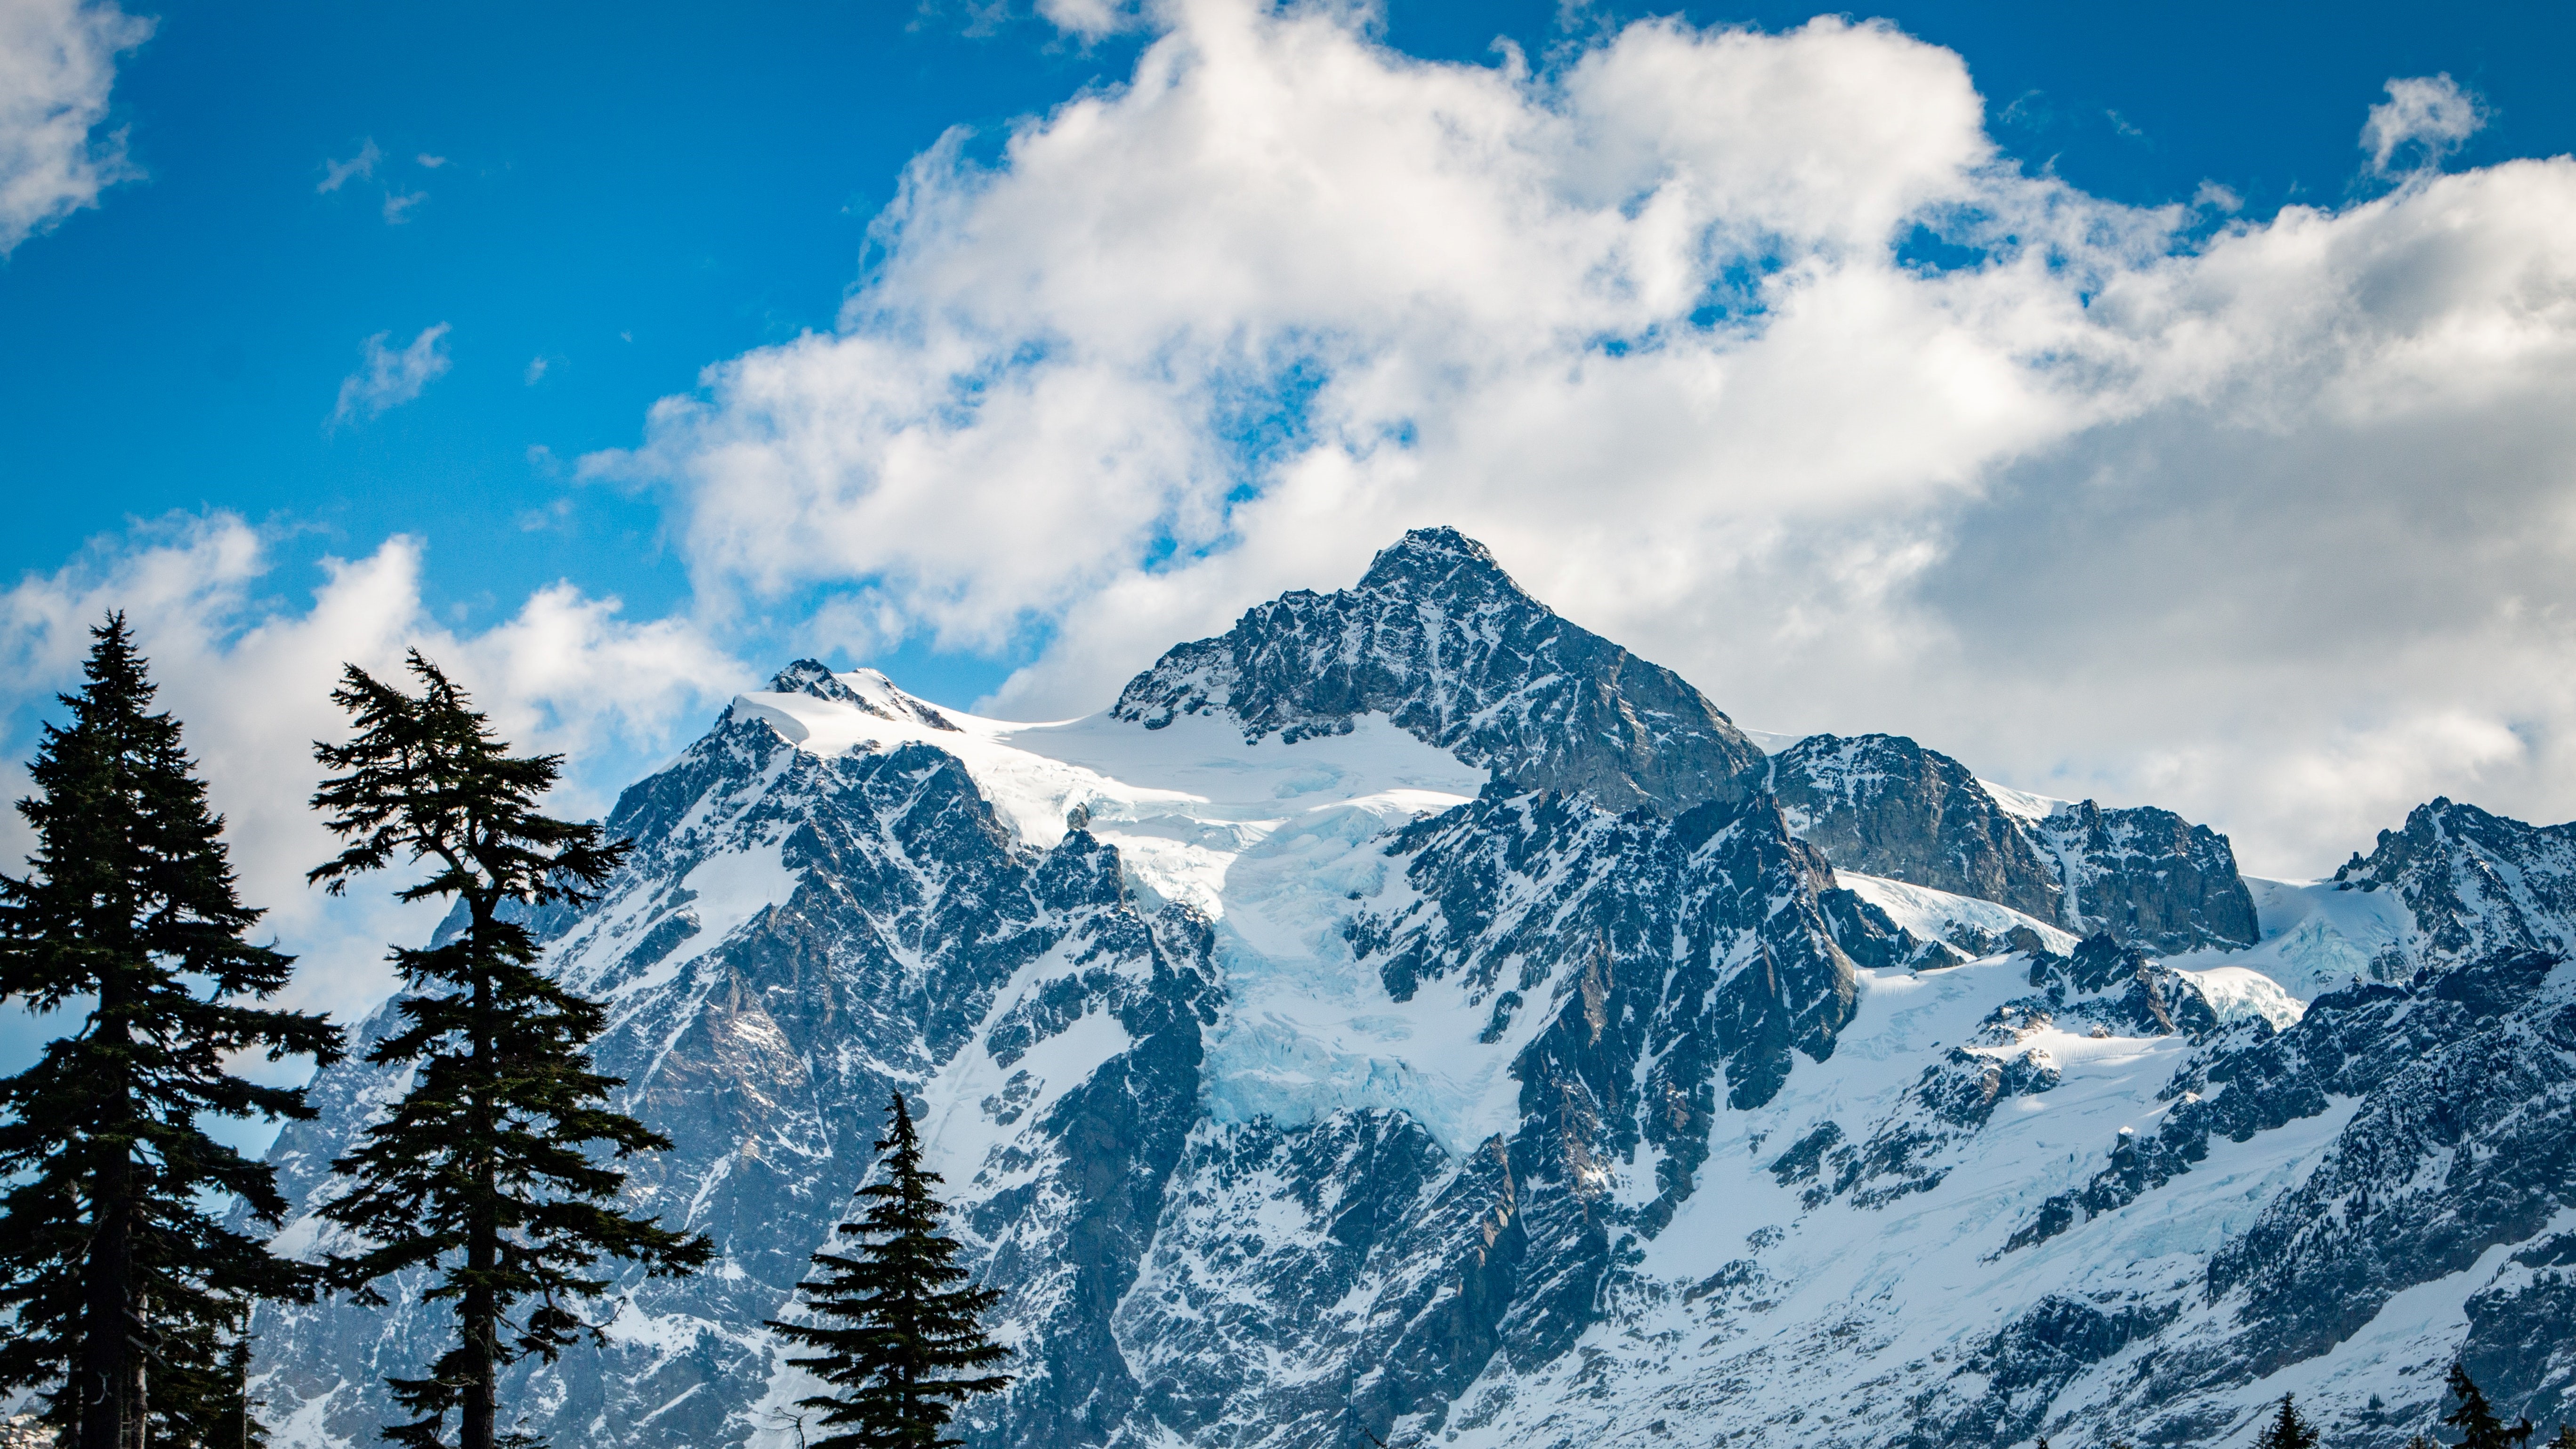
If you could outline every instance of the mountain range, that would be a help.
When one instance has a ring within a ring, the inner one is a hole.
[[[1167,653],[1092,717],[1026,725],[931,706],[874,672],[795,662],[618,801],[606,825],[636,849],[598,901],[533,919],[555,972],[611,1009],[596,1055],[625,1108],[674,1140],[633,1174],[632,1202],[715,1240],[719,1264],[697,1278],[622,1281],[594,1309],[606,1343],[514,1371],[503,1398],[560,1449],[794,1447],[806,1381],[766,1330],[866,1173],[889,1090],[912,1097],[1016,1380],[963,1422],[971,1449],[1183,1444],[1249,1449],[1727,1445],[2249,1444],[2268,1404],[2293,1391],[2339,1449],[2392,1449],[2431,1424],[2456,1357],[2509,1415],[2576,1418],[2576,826],[2536,827],[2435,799],[2316,883],[2244,877],[2224,836],[2162,809],[2051,800],[2004,788],[1908,738],[1750,736],[1688,681],[1555,614],[1458,532],[1425,529],[1384,550],[1352,589],[1290,593]],[[398,1290],[391,1305],[263,1308],[259,1391],[280,1446],[364,1445],[393,1414],[379,1382],[430,1357],[437,1312]],[[403,1083],[354,1059],[316,1078],[317,1120],[288,1126],[271,1155],[297,1209],[278,1248],[315,1250],[330,1163]]]

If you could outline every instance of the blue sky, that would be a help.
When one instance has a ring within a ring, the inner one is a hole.
[[[117,72],[111,115],[141,173],[0,265],[0,481],[13,505],[0,563],[9,575],[56,569],[87,540],[174,511],[232,510],[278,533],[280,562],[365,553],[390,533],[424,539],[430,603],[460,626],[508,615],[533,588],[564,577],[648,616],[687,606],[689,581],[655,489],[574,481],[566,464],[593,450],[632,445],[655,398],[688,391],[705,365],[832,323],[907,161],[958,125],[988,154],[1013,121],[1127,76],[1145,36],[1070,37],[1033,15],[901,3],[579,7],[176,4],[150,8],[157,28]],[[1869,11],[1963,55],[1985,99],[1991,134],[2018,161],[2108,198],[2149,205],[2188,199],[2208,180],[2233,188],[2256,218],[2291,200],[2334,206],[2366,187],[2354,127],[2389,77],[2450,73],[2493,108],[2460,163],[2576,148],[2576,12],[2545,4],[2356,11],[2344,6],[1899,4]],[[1385,43],[1415,55],[1488,64],[1502,35],[1538,60],[1652,7],[1392,2],[1382,18]],[[443,322],[448,370],[401,407],[329,428],[337,392],[376,333],[398,346]],[[985,650],[902,649],[892,662],[924,692],[958,700],[988,692],[1032,647],[1024,640]],[[1775,6],[1686,8],[1692,23],[1794,27],[1815,12]],[[330,193],[315,188],[371,142],[381,160]],[[311,581],[288,565],[269,582],[292,593]],[[388,222],[389,198],[421,197]]]
[[[1795,7],[1045,0],[742,7],[234,6],[15,0],[23,24],[0,35],[53,89],[0,102],[0,660],[0,786],[9,789],[99,610],[130,608],[230,819],[246,886],[339,1010],[382,992],[381,943],[421,924],[382,902],[320,903],[300,883],[325,846],[302,807],[339,662],[389,666],[413,643],[448,661],[523,743],[568,754],[567,809],[595,812],[759,676],[799,653],[881,667],[926,697],[1031,718],[1096,710],[1159,651],[1289,587],[1341,587],[1406,526],[1459,525],[1566,614],[1676,668],[1757,729],[1905,732],[2021,789],[2170,807],[2228,832],[2256,872],[2317,874],[2436,793],[2547,821],[2576,808],[2576,210],[2576,13],[2565,7],[1899,5],[1835,18]]]

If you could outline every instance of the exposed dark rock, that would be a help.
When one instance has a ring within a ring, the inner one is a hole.
[[[1963,764],[1899,736],[1867,735],[1850,738],[1816,734],[1773,756],[1768,782],[1803,839],[1819,848],[1837,867],[2003,904],[2043,921],[2057,921],[2061,892],[2050,864]]]
[[[2356,856],[2334,876],[2345,889],[2394,889],[2413,915],[2414,931],[2404,945],[2404,965],[2444,964],[2518,951],[2538,950],[2564,954],[2576,949],[2576,823],[2539,828],[2442,797],[2411,811],[2402,829],[2381,832],[2369,857]]]
[[[2060,882],[2065,892],[2060,923],[2082,935],[2105,930],[2120,940],[2159,954],[2254,945],[2260,938],[2255,911],[2226,837],[2153,806],[2106,810],[2087,800],[2030,824],[2041,846],[2061,862]]]

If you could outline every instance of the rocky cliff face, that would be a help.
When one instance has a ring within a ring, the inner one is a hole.
[[[2404,940],[2388,947],[2396,961],[2458,961],[2516,949],[2565,953],[2576,940],[2576,826],[2535,827],[2443,798],[2412,810],[2402,829],[2381,832],[2369,857],[2358,854],[2334,875],[2338,890],[2390,892],[2402,900],[2412,922]]]
[[[2259,939],[2255,910],[2225,837],[2154,806],[2107,810],[2092,802],[2060,803],[2049,813],[2014,813],[1962,764],[1901,736],[1809,736],[1772,758],[1765,783],[1787,809],[1796,831],[1843,869],[1994,902],[2081,935],[2104,932],[2158,954],[2253,946]]]
[[[2062,923],[2077,931],[2107,931],[2121,939],[2159,953],[2251,946],[2259,939],[2256,912],[2225,837],[2154,806],[2106,810],[2087,800],[2029,823],[2032,833],[2058,862],[2063,891]]]
[[[2222,838],[2157,811],[2010,805],[1941,755],[1889,737],[1803,742],[1768,767],[1689,686],[1548,615],[1455,534],[1414,534],[1341,595],[1291,595],[1139,677],[1113,712],[1067,725],[1020,726],[922,705],[875,675],[794,665],[619,803],[609,826],[639,846],[602,901],[533,921],[556,971],[612,1008],[598,1056],[627,1106],[675,1141],[634,1177],[633,1201],[717,1240],[719,1267],[681,1283],[623,1281],[591,1309],[606,1338],[506,1385],[525,1428],[569,1449],[788,1448],[806,1382],[763,1329],[849,1203],[889,1090],[911,1093],[1017,1381],[963,1424],[971,1449],[1217,1442],[1284,1449],[1633,1445],[1998,1446],[2051,1438],[2234,1444],[2285,1387],[2328,1421],[2331,1442],[2392,1449],[2436,1412],[2439,1368],[2463,1353],[2509,1412],[2576,1406],[2564,1316],[2576,1288],[2576,967],[2563,963],[2570,837],[2436,801],[2327,887],[2266,887],[2267,910],[2307,909],[2298,929],[2260,932]],[[443,1324],[399,1291],[393,1309],[263,1309],[261,1391],[283,1446],[356,1445],[390,1416],[378,1379],[420,1369]],[[281,1178],[307,1207],[332,1189],[326,1166],[401,1083],[355,1063],[318,1080],[319,1119],[279,1138]],[[2265,979],[2312,925],[2380,953],[2370,978],[2300,1005]],[[280,1246],[316,1248],[317,1220],[298,1215]]]
[[[1965,766],[1901,736],[1873,735],[1850,738],[1809,736],[1773,758],[1767,782],[1806,840],[1844,868],[2002,904],[2043,921],[2058,922],[2063,893],[2052,858],[2044,857],[2016,818],[2008,814]]]
[[[1524,592],[1479,544],[1449,529],[1423,529],[1379,554],[1357,587],[1329,594],[1298,591],[1249,611],[1229,634],[1176,647],[1126,686],[1112,713],[1157,729],[1177,716],[1216,711],[1238,722],[1250,740],[1276,733],[1286,742],[1345,729],[1355,717],[1373,712],[1507,781],[1591,796],[1613,810],[1644,804],[1671,811],[1712,799],[1739,800],[1762,754],[1725,715],[1679,676],[1565,620]]]

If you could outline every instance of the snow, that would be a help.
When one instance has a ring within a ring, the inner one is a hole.
[[[955,755],[1024,844],[1044,848],[1060,842],[1077,814],[1094,836],[1117,847],[1131,885],[1148,903],[1181,902],[1212,921],[1230,1009],[1210,1039],[1206,1079],[1218,1119],[1302,1122],[1345,1106],[1404,1109],[1461,1152],[1517,1116],[1508,1067],[1520,1041],[1477,1042],[1485,1016],[1458,1003],[1454,982],[1396,1004],[1373,969],[1354,962],[1340,931],[1360,898],[1377,898],[1390,882],[1385,840],[1394,829],[1469,801],[1488,777],[1376,715],[1358,718],[1349,734],[1246,742],[1238,726],[1214,715],[1181,715],[1159,730],[1101,715],[1053,723],[1017,723],[938,709],[954,730],[919,723],[911,697],[887,698],[882,677],[836,676],[883,709],[883,715],[802,694],[749,693],[733,707],[820,756],[917,742]],[[1006,1072],[968,1096],[961,1077],[956,1101],[971,1104],[1000,1089]],[[1542,1013],[1526,1013],[1522,1034],[1540,1029]],[[982,1146],[958,1147],[979,1162]]]
[[[2414,928],[2412,914],[2392,890],[2343,889],[2333,880],[2293,882],[2247,876],[2243,878],[2257,908],[2260,942],[2237,952],[2207,949],[2167,958],[2167,964],[2203,975],[2219,966],[2259,973],[2302,1002],[2360,979],[2377,979]]]
[[[1897,924],[1923,939],[1946,938],[1953,925],[1966,925],[1999,937],[2020,926],[2036,932],[2050,951],[2069,954],[2079,941],[2065,930],[1999,904],[1898,881],[1837,870],[1836,881],[1886,912]]]
[[[2246,966],[2220,966],[2186,971],[2224,1023],[2261,1016],[2277,1029],[2286,1028],[2305,1014],[2305,1004],[2264,973]]]
[[[1976,782],[2005,813],[2029,821],[2040,821],[2074,807],[2075,802],[2019,790],[1980,778]]]

